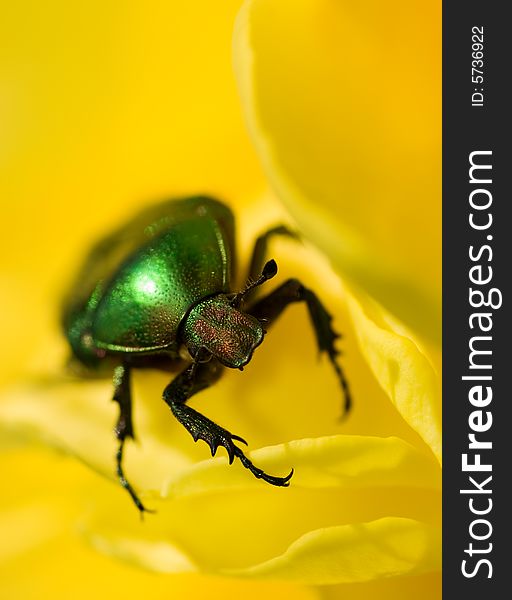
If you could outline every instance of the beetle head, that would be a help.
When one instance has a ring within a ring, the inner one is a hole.
[[[194,306],[190,312],[183,327],[183,340],[192,357],[196,357],[197,353],[204,348],[224,365],[231,368],[241,368],[250,361],[254,350],[263,340],[264,332],[260,322],[254,317],[232,306],[229,299],[224,294],[207,299]]]

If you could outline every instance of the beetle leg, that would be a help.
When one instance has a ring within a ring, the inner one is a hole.
[[[217,380],[222,371],[222,367],[217,361],[213,360],[207,363],[194,363],[177,376],[164,390],[163,397],[176,418],[187,430],[195,441],[201,439],[209,445],[213,457],[220,445],[226,449],[229,459],[229,464],[233,463],[235,457],[239,458],[243,466],[251,471],[255,477],[260,478],[269,483],[276,486],[288,486],[293,470],[285,477],[278,477],[269,475],[262,470],[254,466],[239,447],[235,445],[234,441],[238,441],[247,445],[246,441],[242,438],[229,432],[186,404],[187,400],[193,395],[209,386]]]
[[[266,327],[272,324],[289,304],[296,302],[305,302],[307,306],[312,325],[316,336],[319,351],[327,354],[339,380],[344,396],[344,415],[348,413],[351,407],[351,397],[348,383],[341,366],[337,359],[339,352],[335,346],[335,340],[341,336],[333,330],[331,323],[332,318],[314,292],[303,286],[301,282],[295,279],[289,279],[275,290],[252,305],[246,311],[264,323]]]
[[[274,236],[284,236],[298,240],[300,239],[298,234],[284,225],[279,225],[267,231],[258,237],[255,243],[251,259],[248,276],[248,280],[251,281],[257,280],[261,273],[266,259],[269,240]],[[246,300],[252,295],[253,291],[252,290],[244,296]]]
[[[121,484],[127,491],[142,515],[145,512],[155,512],[148,509],[144,506],[131,485],[124,475],[122,464],[124,444],[127,438],[134,438],[134,433],[132,419],[132,407],[130,377],[130,368],[125,362],[121,365],[116,367],[114,371],[114,391],[113,400],[119,404],[120,410],[119,418],[115,427],[116,436],[120,443],[118,450],[116,454],[117,475]]]

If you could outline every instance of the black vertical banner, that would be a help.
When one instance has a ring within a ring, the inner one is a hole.
[[[508,95],[512,36],[509,19],[505,15],[506,2],[443,2],[443,391],[443,434],[444,456],[443,494],[443,598],[486,599],[512,597],[511,537],[512,533],[512,430],[511,407],[512,353],[510,316],[512,265],[512,221],[511,216],[512,158],[509,148],[511,129],[511,107]]]

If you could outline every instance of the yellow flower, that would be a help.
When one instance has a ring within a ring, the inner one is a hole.
[[[269,180],[304,231],[322,248],[338,268],[418,332],[440,343],[441,251],[441,2],[421,0],[415,2],[368,0],[362,3],[327,0],[255,0],[246,2],[238,19],[234,50],[239,85],[250,131]]]
[[[231,372],[192,402],[208,416],[248,440],[256,463],[278,475],[296,468],[290,489],[276,489],[254,479],[240,464],[228,465],[224,455],[210,460],[205,444],[194,444],[160,399],[169,376],[155,371],[138,371],[134,381],[136,443],[126,447],[125,469],[148,505],[159,511],[142,522],[113,475],[115,444],[112,432],[116,412],[109,380],[77,381],[62,371],[67,350],[54,324],[59,299],[90,241],[154,198],[206,190],[227,199],[238,217],[242,264],[246,264],[252,238],[267,225],[289,218],[269,194],[244,129],[230,65],[231,28],[240,2],[200,2],[141,5],[88,4],[87,12],[56,1],[29,12],[19,10],[1,33],[13,51],[0,84],[9,125],[0,154],[10,176],[0,178],[7,230],[1,244],[2,328],[4,348],[0,421],[3,432],[0,461],[7,490],[1,495],[0,596],[30,598],[167,596],[171,595],[315,598],[431,598],[440,594],[440,444],[436,336],[424,341],[388,311],[423,333],[436,321],[435,269],[420,252],[437,251],[434,234],[421,249],[406,245],[415,239],[411,211],[402,211],[409,186],[391,201],[392,181],[386,181],[382,198],[371,194],[369,178],[382,178],[383,165],[374,171],[366,154],[370,132],[359,124],[378,117],[370,101],[349,100],[357,109],[348,121],[340,98],[342,81],[325,82],[332,69],[300,42],[312,38],[306,29],[312,3],[249,2],[240,14],[234,41],[243,103],[257,149],[268,176],[304,233],[361,287],[344,284],[314,247],[280,240],[271,247],[280,269],[279,280],[296,275],[323,298],[342,333],[343,362],[356,402],[349,419],[340,423],[341,393],[326,360],[316,361],[314,338],[303,306],[293,306],[278,322],[243,373]],[[378,18],[373,12],[338,14],[343,3],[316,2],[315,22],[327,46],[344,26],[348,38]],[[353,180],[345,197],[338,176],[329,178],[346,144],[337,135],[352,124],[351,143],[359,146],[351,165],[361,177],[361,190]],[[407,146],[400,158],[405,172],[416,164],[418,152],[402,127],[402,137],[390,140],[386,155]],[[406,71],[395,35],[391,50],[370,26],[360,42],[370,60],[373,44],[390,52]],[[395,297],[406,288],[429,314],[403,313]],[[295,88],[299,64],[306,80],[319,72],[310,96]],[[350,54],[351,88],[363,87],[365,77],[357,77],[358,54]],[[333,198],[356,197],[357,209],[334,205]],[[325,139],[333,164],[316,154]],[[401,25],[414,24],[412,12],[401,13]],[[403,265],[398,259],[405,246],[409,251]],[[326,108],[339,107],[335,122]],[[285,42],[276,53],[277,31]],[[418,259],[423,279],[411,268]],[[429,210],[425,185],[418,187]],[[66,454],[51,454],[44,446],[60,449]],[[405,240],[392,235],[407,227]],[[434,213],[427,227],[439,227]],[[427,111],[431,129],[437,118]],[[388,228],[387,239],[375,224]]]

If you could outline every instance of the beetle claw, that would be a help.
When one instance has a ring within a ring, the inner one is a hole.
[[[228,454],[229,464],[233,464],[236,453],[236,447],[233,442],[234,439],[248,445],[246,441],[239,436],[232,434],[226,430],[211,422],[211,428],[207,429],[198,429],[192,434],[195,442],[201,439],[207,443],[210,449],[212,458],[215,455],[220,445],[225,448]]]
[[[261,469],[255,466],[245,455],[239,448],[235,447],[236,451],[235,450],[236,455],[240,460],[245,468],[247,468],[257,479],[261,479],[272,485],[279,487],[289,487],[289,482],[294,472],[293,468],[288,475],[284,477],[273,476],[266,473]]]
[[[228,456],[230,466],[233,462],[235,457],[235,448],[233,444],[231,442],[230,444],[226,444],[225,446]]]
[[[208,445],[209,445],[212,457],[215,456],[218,447],[218,443],[216,443],[212,440],[207,440]]]
[[[287,487],[293,474],[293,469],[286,477],[279,477],[267,474],[266,472],[256,466],[247,458],[243,452],[234,442],[236,441],[248,445],[245,439],[229,432],[195,410],[183,403],[171,403],[171,409],[179,421],[183,423],[190,433],[195,441],[201,439],[207,443],[210,448],[212,456],[215,456],[218,447],[221,446],[225,448],[229,459],[229,465],[233,463],[236,456],[240,460],[243,466],[249,470],[256,478],[261,479],[272,485],[280,487]]]
[[[225,448],[228,455],[229,464],[231,465],[234,461],[235,455],[235,451],[236,447],[233,443],[232,439],[238,439],[236,435],[229,434],[229,438],[224,438],[221,445]]]
[[[241,442],[247,446],[248,446],[248,442],[240,436],[234,435],[232,433],[231,438],[234,440],[240,441]]]

